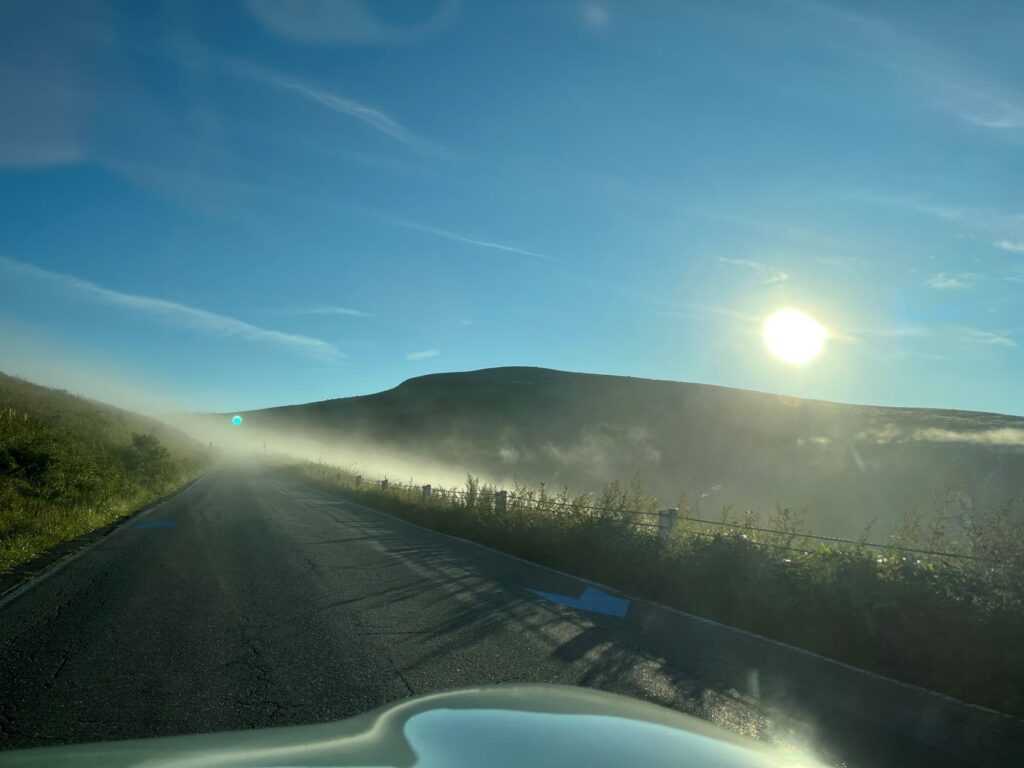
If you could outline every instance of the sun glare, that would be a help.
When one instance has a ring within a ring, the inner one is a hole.
[[[823,349],[829,334],[827,329],[811,316],[798,310],[784,309],[775,312],[768,316],[764,322],[762,332],[764,343],[770,354],[780,361],[793,365],[802,365],[810,362],[819,356]]]

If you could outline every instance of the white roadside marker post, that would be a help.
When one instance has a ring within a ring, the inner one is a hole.
[[[667,508],[669,509],[660,510],[658,514],[658,539],[661,541],[666,541],[672,531],[677,527],[679,510],[678,508]]]

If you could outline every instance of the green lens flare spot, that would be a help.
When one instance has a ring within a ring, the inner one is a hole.
[[[244,420],[242,416],[236,415],[232,417],[231,421],[233,425],[238,426],[242,424]]]

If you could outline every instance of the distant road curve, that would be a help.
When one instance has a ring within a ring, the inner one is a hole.
[[[655,701],[750,735],[813,750],[827,762],[877,766],[1010,765],[1024,753],[1024,722],[891,681],[759,637],[622,595],[610,595],[598,586],[344,502],[262,467],[237,465],[212,472],[166,503],[142,515],[0,608],[0,747],[9,748],[307,723],[345,718],[411,695],[491,683],[540,682],[590,686]]]

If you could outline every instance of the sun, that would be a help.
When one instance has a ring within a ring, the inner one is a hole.
[[[778,360],[793,365],[801,365],[811,362],[821,354],[829,334],[828,330],[809,314],[793,309],[783,309],[773,313],[765,319],[762,329],[763,340],[768,351]]]

